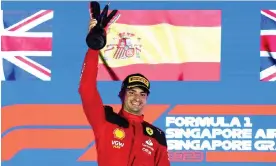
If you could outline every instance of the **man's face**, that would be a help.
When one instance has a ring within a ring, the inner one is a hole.
[[[127,89],[125,93],[124,102],[124,106],[123,106],[125,111],[130,112],[130,113],[140,115],[142,112],[143,107],[146,105],[147,99],[147,93],[143,90],[137,87],[134,88],[128,89]]]

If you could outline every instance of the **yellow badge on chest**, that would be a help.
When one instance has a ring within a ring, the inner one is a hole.
[[[120,139],[121,140],[125,138],[125,134],[124,130],[117,128],[113,131],[113,133],[115,138]]]
[[[146,126],[146,131],[149,135],[153,135],[153,130],[151,128],[147,127]]]

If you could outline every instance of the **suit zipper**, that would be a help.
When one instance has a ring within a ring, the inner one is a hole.
[[[128,163],[132,162],[131,163],[131,165],[127,164],[130,166],[133,166],[135,158],[135,155],[134,157],[132,161],[131,162],[130,160],[131,154],[133,153],[131,153],[134,145],[135,135],[135,125],[131,125],[133,126],[133,136],[132,140],[131,145],[129,156],[129,162]]]
[[[131,166],[133,166],[135,159],[135,155],[132,161]]]

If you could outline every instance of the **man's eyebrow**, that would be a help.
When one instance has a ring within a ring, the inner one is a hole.
[[[142,91],[142,92],[139,93],[141,94],[147,94],[147,92],[146,91]]]
[[[138,92],[136,90],[132,89],[128,89],[127,91]],[[142,93],[147,93],[145,91],[141,91],[143,92],[139,92]]]

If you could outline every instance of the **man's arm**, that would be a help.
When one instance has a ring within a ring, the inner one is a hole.
[[[157,164],[156,162],[155,166],[170,166],[170,163],[167,150],[167,147],[161,146],[159,149],[159,151],[157,155]]]
[[[80,81],[79,91],[81,98],[84,111],[87,118],[89,122],[93,128],[95,132],[93,133],[99,133],[100,129],[104,125],[106,121],[105,116],[105,112],[102,100],[98,91],[97,86],[98,61],[99,59],[99,50],[105,46],[106,42],[106,30],[104,30],[107,26],[111,20],[116,14],[118,10],[113,10],[108,16],[108,10],[109,6],[107,5],[105,6],[103,11],[101,12],[99,3],[93,0],[90,4],[90,13],[91,19],[89,25],[88,34],[86,40],[86,42],[89,48],[86,54],[82,69]]]
[[[161,141],[162,143],[159,147],[157,153],[155,162],[155,166],[170,166],[170,164],[167,148],[167,144],[165,134],[162,130],[162,141]]]
[[[98,133],[100,129],[105,122],[105,114],[102,100],[98,91],[97,86],[97,81],[98,63],[99,51],[88,49],[85,58],[83,65],[82,70],[80,81],[79,91],[81,98],[84,112],[90,124],[93,128],[96,134],[97,133]]]

